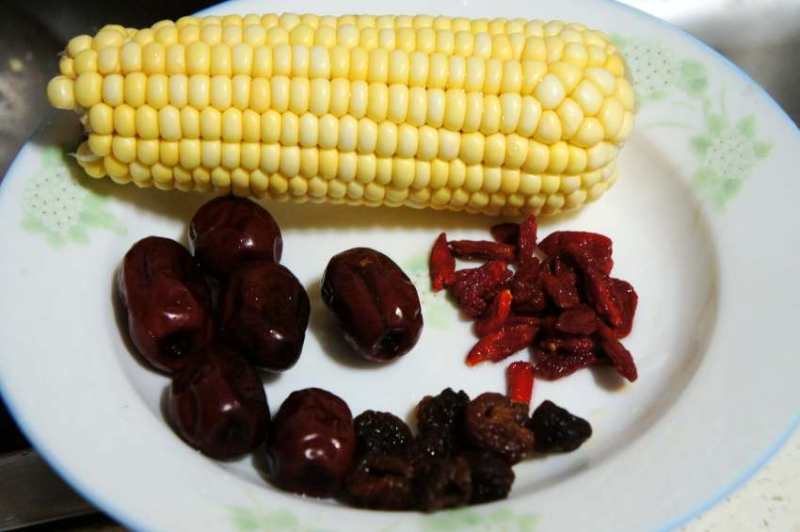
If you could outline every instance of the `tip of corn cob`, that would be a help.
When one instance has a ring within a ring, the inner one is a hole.
[[[633,127],[634,96],[621,56],[605,34],[576,24],[554,21],[405,16],[344,15],[340,17],[286,14],[185,17],[138,30],[107,24],[95,36],[81,35],[70,40],[59,64],[60,73],[46,87],[52,106],[80,113],[88,134],[76,158],[89,175],[164,189],[231,191],[239,195],[301,201],[438,208],[492,214],[553,213],[575,209],[600,196],[617,178],[616,156]]]

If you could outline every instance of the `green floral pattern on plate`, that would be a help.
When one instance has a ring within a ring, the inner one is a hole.
[[[705,65],[697,61],[679,58],[661,44],[617,35],[612,38],[628,62],[640,108],[659,100],[669,105],[669,109],[684,107],[691,109],[699,119],[699,124],[672,120],[637,125],[641,128],[652,127],[672,127],[689,131],[688,142],[697,161],[692,182],[699,194],[720,209],[733,199],[759,162],[770,154],[771,143],[757,137],[756,118],[753,114],[736,117],[726,109],[724,91],[715,96],[709,93],[708,71]]]
[[[434,293],[431,289],[428,265],[428,253],[414,256],[401,265],[403,269],[417,288],[423,310],[423,316],[426,326],[437,328],[447,328],[457,317],[457,310],[447,299],[447,293],[443,291]]]
[[[76,176],[82,175],[82,171],[63,148],[57,146],[44,147],[39,172],[29,177],[26,183],[23,194],[23,212],[22,225],[25,229],[45,236],[52,246],[61,246],[67,243],[87,243],[89,239],[89,229],[95,228],[108,230],[118,234],[124,234],[126,229],[107,208],[105,199],[81,184]]]

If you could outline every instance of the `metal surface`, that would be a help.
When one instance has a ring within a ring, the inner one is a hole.
[[[30,1],[6,0],[4,14],[0,19],[0,158],[0,177],[4,174],[15,153],[41,120],[47,108],[44,93],[45,81],[56,72],[57,54],[70,36],[95,30],[105,22],[117,22],[132,26],[146,25],[162,18],[174,18],[213,3],[209,1],[152,0],[135,2],[110,2],[94,0],[80,3],[51,0]],[[800,21],[800,0],[625,0],[630,4],[676,24],[723,53],[764,87],[783,107],[796,123],[800,123]],[[33,451],[0,456],[0,529],[31,524],[93,511],[91,507],[68,489]],[[59,526],[59,531],[92,528],[80,523],[73,526],[68,523]]]

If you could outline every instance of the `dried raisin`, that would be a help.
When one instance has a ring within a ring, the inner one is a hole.
[[[405,453],[413,438],[411,431],[405,422],[391,413],[367,410],[356,417],[353,422],[356,436],[356,456],[362,457],[369,454],[396,455]]]
[[[526,405],[512,402],[504,396],[497,393],[487,392],[477,397],[468,404],[465,413],[465,429],[468,440],[478,448],[495,452],[502,456],[506,461],[512,464],[521,461],[533,447],[533,435],[525,425],[528,420]]]
[[[546,399],[534,412],[528,426],[535,436],[535,450],[542,453],[557,452],[570,452],[581,446],[592,434],[592,428],[588,421],[574,415]]]
[[[463,454],[470,466],[471,471],[472,489],[471,504],[481,503],[505,499],[509,493],[515,477],[512,467],[500,456],[490,451],[471,451]]]
[[[459,456],[451,458],[430,460],[421,464],[416,471],[415,489],[418,507],[427,512],[467,505],[472,498],[472,485],[470,465],[464,457]]]
[[[346,499],[355,506],[364,508],[386,510],[406,510],[412,508],[414,501],[413,487],[414,475],[414,468],[408,458],[384,455],[370,455],[360,461],[345,481],[344,489]]]

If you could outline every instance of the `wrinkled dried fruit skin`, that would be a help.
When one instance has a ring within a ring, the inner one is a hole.
[[[506,374],[508,390],[507,396],[513,402],[529,405],[531,401],[534,383],[534,368],[529,362],[518,361],[510,364],[506,370]]]
[[[610,273],[613,266],[612,253],[612,242],[610,238],[596,233],[572,231],[556,231],[549,235],[539,243],[539,248],[549,256],[555,256],[563,254],[569,256],[579,265],[583,268],[593,266],[606,274]]]
[[[256,371],[235,353],[222,346],[211,346],[200,354],[200,358],[176,374],[168,390],[167,401],[167,416],[178,435],[192,447],[215,459],[232,459],[251,451],[265,439],[270,416],[266,397],[262,383]]]
[[[516,246],[518,242],[519,232],[519,224],[513,223],[502,223],[491,226],[490,231],[494,240],[501,243],[508,244]]]
[[[577,276],[575,272],[571,267],[558,257],[549,260],[546,265],[542,269],[540,276],[544,290],[556,307],[563,309],[568,309],[581,303],[577,283]]]
[[[506,498],[511,489],[515,476],[512,467],[501,456],[489,451],[469,451],[462,455],[470,465],[471,473],[472,491],[471,504],[475,504],[500,500]]]
[[[548,400],[543,402],[533,413],[528,426],[535,436],[535,450],[542,453],[561,452],[571,452],[581,446],[592,434],[592,429],[589,422],[572,414]]]
[[[202,274],[185,248],[175,241],[159,237],[147,237],[134,244],[125,256],[117,277],[119,296],[127,314],[127,326],[130,337],[142,358],[155,369],[169,375],[183,368],[195,358],[194,354],[210,342],[213,334],[209,290]]]
[[[344,490],[347,501],[357,507],[380,510],[406,510],[411,509],[414,503],[413,483],[414,479],[414,467],[407,457],[372,454],[360,461],[346,480]]]
[[[482,337],[497,331],[502,327],[511,314],[511,309],[513,298],[510,290],[504,289],[497,294],[482,318],[475,322],[474,329],[477,336]]]
[[[620,279],[612,278],[612,292],[614,298],[622,312],[622,325],[613,329],[617,339],[626,337],[631,331],[636,310],[638,303],[638,296],[631,284],[626,281]]]
[[[583,270],[584,284],[588,301],[593,307],[599,316],[605,320],[612,327],[621,327],[623,324],[623,316],[622,311],[613,296],[613,285],[610,278],[605,274],[596,268],[590,267]]]
[[[541,280],[540,281],[541,265],[539,260],[534,257],[524,263],[519,265],[510,284],[510,289],[512,293],[512,307],[515,312],[524,313],[537,313],[545,310],[547,303]]]
[[[538,326],[527,324],[506,324],[497,331],[482,338],[475,344],[468,354],[466,360],[467,365],[472,366],[487,361],[497,362],[525,348],[533,342],[538,330]]]
[[[293,366],[300,357],[308,324],[310,308],[309,299],[303,287],[293,274],[283,266],[271,261],[258,261],[243,264],[230,275],[222,296],[221,321],[223,336],[255,366],[272,371],[283,371]]]
[[[594,351],[595,345],[595,341],[589,337],[544,337],[539,340],[538,345],[540,349],[550,352],[557,353],[563,356],[568,356],[586,353]]]
[[[518,248],[518,263],[524,264],[533,258],[537,245],[537,223],[535,215],[530,215],[519,225]]]
[[[458,240],[449,242],[449,246],[452,253],[455,257],[471,260],[478,259],[512,261],[516,254],[516,248],[512,245],[489,241]]]
[[[485,311],[489,303],[499,291],[503,289],[513,275],[512,271],[508,269],[506,261],[491,261],[477,268],[458,270],[455,275],[455,281],[451,287],[452,293],[458,303],[459,308],[468,316],[474,318],[480,317]]]
[[[534,440],[533,435],[525,426],[528,420],[526,405],[512,402],[504,396],[497,393],[487,392],[477,397],[468,404],[465,413],[465,430],[467,438],[472,444],[481,449],[492,451],[500,455],[510,464],[516,463],[523,459],[533,448]]]
[[[346,403],[334,394],[318,388],[310,388],[293,392],[284,402],[274,418],[267,445],[267,461],[270,478],[278,486],[289,491],[317,497],[332,496],[337,492],[351,469],[355,447],[355,435],[351,413]]]
[[[451,458],[429,460],[419,465],[416,472],[415,489],[418,507],[422,510],[429,512],[466,505],[470,501],[472,494],[471,472],[469,464],[465,458],[459,456]]]
[[[229,195],[216,198],[203,205],[195,214],[189,226],[189,237],[190,249],[206,271],[220,278],[224,278],[242,263],[252,260],[265,260],[279,262],[282,254],[282,239],[280,229],[275,220],[267,210],[250,200]]]
[[[617,340],[609,335],[603,335],[601,332],[601,338],[599,344],[600,350],[611,362],[618,373],[629,381],[634,382],[638,377],[638,371],[632,356],[630,352]]]
[[[419,297],[416,289],[404,272],[386,255],[368,248],[354,248],[335,255],[328,264],[322,282],[322,299],[336,316],[345,337],[357,353],[363,358],[374,361],[385,361],[392,360],[408,352],[417,343],[423,324],[423,320]]]
[[[356,456],[361,457],[372,454],[387,455],[401,455],[406,453],[413,439],[412,432],[405,422],[393,414],[386,412],[377,412],[370,409],[358,415],[354,420],[354,428],[356,436]]]
[[[420,433],[413,441],[409,449],[409,453],[414,464],[419,464],[434,458],[446,458],[452,455],[456,450],[457,440],[452,433],[439,430]]]
[[[437,238],[432,249],[429,261],[429,269],[431,280],[432,290],[435,292],[450,286],[455,281],[455,259],[450,251],[445,233],[441,233]]]
[[[594,352],[585,352],[567,356],[562,355],[556,352],[550,352],[539,349],[533,349],[534,367],[537,378],[551,381],[565,377],[572,374],[581,369],[593,366],[599,364],[600,360]]]
[[[596,313],[590,307],[581,304],[566,310],[562,311],[555,323],[555,329],[559,332],[567,334],[585,336],[591,335],[596,331],[598,326]]]
[[[459,433],[465,409],[470,400],[468,395],[463,391],[455,392],[451,388],[447,388],[435,396],[425,396],[418,404],[416,410],[417,426],[420,434],[435,433],[446,434],[452,437]]]

